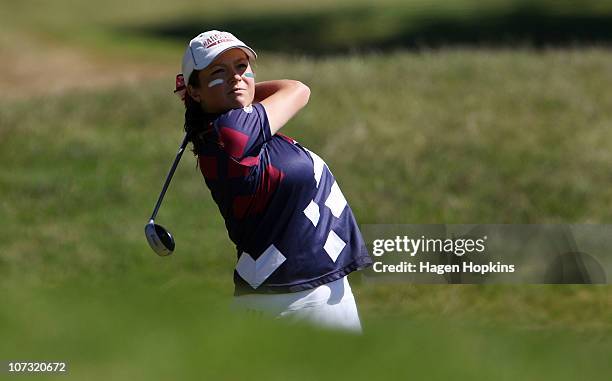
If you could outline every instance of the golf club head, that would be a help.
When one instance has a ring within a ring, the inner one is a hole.
[[[175,242],[173,237],[166,229],[159,225],[154,223],[154,220],[150,220],[148,224],[145,227],[145,233],[147,240],[153,251],[160,256],[167,256],[173,253],[175,246]]]

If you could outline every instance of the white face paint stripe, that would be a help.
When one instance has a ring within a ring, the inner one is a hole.
[[[221,79],[216,79],[212,81],[211,80],[208,84],[208,87],[211,88],[211,87],[223,84],[223,80]]]

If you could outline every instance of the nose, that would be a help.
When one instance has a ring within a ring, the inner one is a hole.
[[[235,83],[233,82],[238,82],[243,80],[241,73],[234,69],[233,69],[231,73],[230,82]]]

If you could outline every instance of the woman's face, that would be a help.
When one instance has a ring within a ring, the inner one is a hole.
[[[189,94],[197,101],[201,104],[205,112],[212,113],[221,113],[231,109],[240,108],[250,105],[253,101],[255,92],[255,79],[246,53],[238,47],[227,51],[218,56],[208,67],[198,73],[199,84],[199,88],[195,88],[189,84],[188,88]]]

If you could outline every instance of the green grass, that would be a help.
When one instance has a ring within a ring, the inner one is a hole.
[[[126,52],[126,62],[141,56],[167,64],[167,76],[134,87],[122,86],[0,102],[0,212],[2,236],[0,243],[0,359],[67,359],[74,379],[247,379],[327,379],[339,374],[349,380],[380,378],[556,380],[603,379],[612,371],[606,356],[611,350],[612,300],[609,286],[446,286],[364,283],[359,276],[351,277],[366,331],[362,338],[244,318],[228,310],[235,255],[221,218],[189,153],[182,159],[157,220],[172,231],[178,243],[175,255],[164,259],[154,255],[147,245],[143,230],[182,135],[182,109],[171,90],[184,42],[121,34],[115,28],[129,24],[160,25],[184,15],[203,14],[204,3],[156,4],[142,1],[130,2],[131,13],[114,1],[80,18],[92,4],[55,2],[52,8],[38,1],[4,2],[2,20],[14,45],[22,31],[46,44],[76,47],[104,57]],[[610,49],[593,47],[543,50],[464,48],[311,58],[264,51],[256,66],[258,79],[293,78],[306,82],[312,90],[311,102],[283,131],[327,160],[360,223],[608,223],[612,218],[611,162],[612,78]],[[513,6],[517,2],[493,1],[482,7],[469,1],[443,6],[389,1],[384,4],[405,18],[435,11],[460,18]],[[257,14],[298,11],[289,3],[266,1],[243,6],[242,12]],[[382,11],[369,18],[382,35],[394,35],[394,23],[380,17]],[[540,2],[554,13],[571,13],[573,2]],[[588,14],[609,14],[610,7],[591,1],[581,9]],[[359,25],[339,23],[336,39],[341,42]],[[338,9],[353,9],[349,1],[325,5],[324,11]],[[298,10],[311,14],[323,2],[310,2]],[[205,16],[226,21],[228,10],[217,10]],[[239,359],[251,359],[247,367]]]
[[[542,223],[549,222],[602,223],[609,221],[612,192],[606,187],[612,137],[608,129],[612,99],[607,91],[612,75],[606,67],[610,53],[597,49],[535,53],[524,51],[455,51],[314,60],[262,59],[258,65],[261,78],[293,76],[311,85],[312,96],[310,104],[284,131],[324,157],[338,178],[360,223]],[[84,271],[112,275],[116,271],[142,271],[141,265],[155,272],[160,261],[151,257],[141,232],[181,137],[182,111],[165,81],[156,81],[138,88],[122,88],[2,104],[2,161],[11,164],[1,169],[2,213],[9,222],[5,229],[3,268],[18,273],[32,266],[38,271],[51,272],[54,264],[68,274]],[[220,218],[190,155],[186,155],[177,173],[158,220],[171,228],[179,244],[176,256],[166,261],[188,273],[203,273],[227,286],[234,257]]]
[[[562,1],[542,0],[464,0],[442,1],[406,0],[336,0],[332,2],[320,0],[299,3],[282,0],[264,0],[234,4],[230,7],[221,7],[214,1],[182,0],[164,3],[144,0],[124,1],[110,0],[101,5],[83,1],[58,0],[51,3],[36,0],[10,1],[4,0],[0,20],[6,29],[4,43],[26,36],[46,43],[74,45],[101,58],[115,56],[140,61],[151,59],[168,63],[182,51],[188,39],[203,30],[224,27],[241,32],[240,37],[250,43],[257,42],[259,49],[289,52],[294,50],[332,54],[337,50],[353,50],[367,44],[369,49],[385,49],[395,46],[398,40],[415,39],[417,43],[424,36],[435,36],[443,41],[457,35],[475,35],[496,41],[510,40],[530,45],[520,37],[521,26],[545,29],[553,33],[566,32],[577,35],[596,24],[596,34],[605,33],[612,11],[612,3],[593,0],[566,0]],[[182,30],[177,37],[153,34],[168,28]]]
[[[107,282],[70,282],[68,287],[47,286],[43,289],[13,287],[3,301],[0,319],[3,341],[12,345],[0,348],[0,357],[14,359],[48,359],[68,361],[71,379],[232,379],[309,380],[348,379],[352,380],[391,379],[418,377],[433,380],[455,379],[498,380],[572,380],[581,379],[604,380],[611,368],[607,359],[610,347],[610,337],[578,334],[557,328],[529,331],[479,325],[474,323],[432,319],[404,319],[397,316],[372,318],[366,321],[367,332],[362,336],[317,331],[305,326],[291,327],[261,319],[239,317],[230,313],[226,305],[199,281],[182,279],[169,286],[145,284],[138,279]]]

